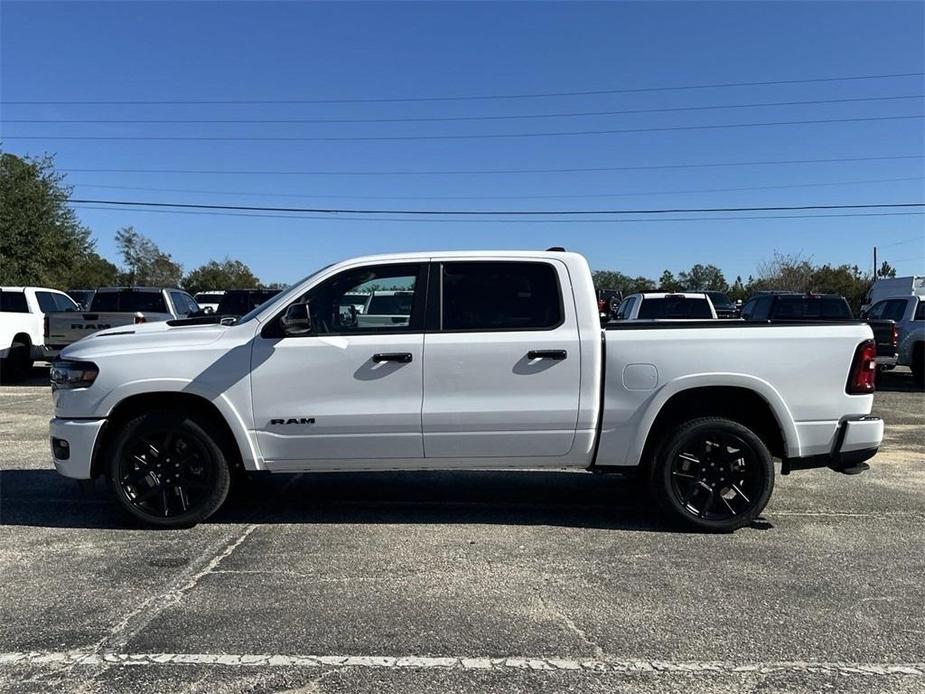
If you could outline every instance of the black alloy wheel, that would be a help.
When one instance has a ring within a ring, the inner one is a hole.
[[[763,441],[750,430],[735,421],[712,417],[694,420],[681,425],[662,447],[653,472],[653,490],[664,508],[676,519],[693,528],[717,532],[728,532],[748,524],[756,518],[765,507],[773,489],[773,465],[769,451]]]
[[[152,413],[129,421],[110,449],[109,469],[110,484],[120,504],[135,517],[149,524],[164,527],[185,527],[203,520],[215,512],[227,496],[230,483],[230,471],[224,453],[207,425],[187,416],[164,413]]]

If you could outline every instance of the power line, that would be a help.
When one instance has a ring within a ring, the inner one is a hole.
[[[50,135],[28,136],[4,136],[5,140],[88,141],[192,141],[319,142],[352,141],[419,141],[523,138],[596,135],[722,129],[858,122],[885,121],[925,118],[925,114],[813,120],[768,122],[644,128],[516,133],[390,136],[55,136]]]
[[[583,224],[611,224],[681,222],[767,220],[814,219],[909,216],[918,216],[925,213],[920,211],[906,212],[842,213],[803,215],[779,215],[671,218],[663,217],[599,219],[512,219],[508,218],[502,219],[471,218],[467,219],[409,217],[405,218],[338,216],[320,216],[293,214],[251,213],[216,211],[207,211],[137,208],[133,212],[168,214],[225,216],[236,217],[336,221],[392,222],[461,223],[545,224],[550,223]],[[124,211],[120,208],[75,204],[73,208],[104,211]]]
[[[395,118],[371,118],[351,119],[334,118],[262,119],[51,119],[18,119],[0,118],[1,123],[60,124],[349,124],[481,121],[583,117],[699,111],[767,107],[889,101],[925,98],[924,94],[796,101],[762,102],[753,103],[662,108],[532,114]]]
[[[189,209],[314,213],[329,214],[349,214],[370,215],[397,214],[427,216],[446,216],[450,215],[469,216],[495,215],[500,216],[528,216],[547,215],[551,216],[649,214],[682,213],[697,213],[814,210],[858,209],[879,208],[902,208],[925,207],[925,203],[905,203],[816,205],[742,207],[684,208],[587,210],[503,210],[499,211],[469,210],[426,210],[334,208],[278,207],[209,204],[89,199],[70,199],[70,203],[97,204],[156,208],[171,207]]]
[[[324,198],[347,199],[388,200],[496,200],[545,199],[567,199],[632,197],[710,193],[723,192],[736,192],[833,186],[919,181],[923,180],[923,176],[912,177],[858,180],[834,182],[815,182],[811,183],[725,188],[647,191],[589,194],[517,195],[507,196],[485,195],[453,196],[434,195],[424,196],[395,196],[323,194],[295,193],[274,193],[243,191],[225,191],[194,189],[125,186],[117,185],[74,183],[73,185],[80,188],[93,188],[150,192],[168,192],[177,193],[289,198]]]
[[[58,170],[69,173],[111,173],[241,175],[262,175],[359,176],[480,175],[534,174],[557,173],[581,173],[698,168],[712,168],[746,166],[790,165],[796,164],[925,159],[923,154],[909,155],[848,157],[793,160],[777,160],[647,165],[609,167],[522,169],[506,169],[434,170],[404,171],[400,170],[358,171],[243,170],[211,169],[146,169],[66,168]]]
[[[193,104],[197,105],[250,104],[332,104],[355,103],[389,103],[519,99],[602,95],[723,88],[860,81],[924,76],[925,72],[867,75],[857,75],[801,79],[715,83],[578,91],[534,93],[408,97],[313,99],[142,99],[120,100],[6,100],[0,101],[4,104],[35,105],[172,105]]]

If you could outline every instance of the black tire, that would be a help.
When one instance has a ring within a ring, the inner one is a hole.
[[[688,528],[706,532],[731,532],[753,522],[765,508],[774,487],[774,468],[770,452],[762,440],[748,428],[734,421],[718,417],[704,417],[685,422],[670,434],[656,455],[651,476],[652,492],[665,512],[675,521]]]
[[[230,459],[220,444],[223,438],[208,420],[181,413],[157,411],[134,418],[124,425],[107,450],[106,469],[111,489],[120,505],[130,514],[147,525],[165,528],[189,527],[208,518],[222,505],[228,494],[231,482]]]
[[[911,368],[914,382],[918,387],[925,387],[925,349],[922,344],[916,344],[913,348]]]

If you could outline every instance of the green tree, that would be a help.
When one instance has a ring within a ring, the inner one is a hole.
[[[658,288],[668,292],[676,292],[682,289],[681,285],[670,270],[666,269],[663,272],[660,278]]]
[[[637,292],[650,290],[655,288],[655,283],[650,279],[642,276],[638,276],[634,278],[617,271],[597,270],[592,273],[593,283],[596,289],[610,289],[622,291],[624,295]]]
[[[126,268],[124,275],[125,283],[132,286],[179,286],[182,275],[182,266],[174,261],[171,256],[163,251],[151,240],[136,231],[131,225],[118,230],[115,239]]]
[[[213,260],[189,272],[183,279],[183,287],[188,291],[193,294],[203,291],[212,290],[245,289],[258,288],[260,285],[259,280],[252,272],[247,265],[238,260],[232,260],[226,257],[222,262]]]
[[[729,289],[728,294],[729,298],[735,301],[739,300],[743,301],[748,298],[748,291],[742,280],[741,276],[737,276],[734,283]]]
[[[896,278],[896,271],[885,259],[881,265],[877,273],[877,277],[884,278]]]
[[[726,292],[729,287],[721,270],[717,267],[713,265],[696,264],[688,270],[680,272],[678,276],[678,282],[681,288],[694,291],[699,290],[709,290]]]
[[[0,153],[0,285],[34,285],[66,288],[73,287],[72,277],[87,259],[95,256],[89,230],[80,224],[75,213],[67,204],[71,190],[63,183],[63,176],[55,171],[52,158],[48,156],[37,158],[21,157],[8,153]]]
[[[117,266],[91,250],[81,262],[77,263],[70,271],[67,284],[67,288],[76,288],[93,289],[106,286],[114,286],[120,284],[122,277]]]

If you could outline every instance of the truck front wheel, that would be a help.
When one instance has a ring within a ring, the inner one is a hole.
[[[770,452],[762,440],[748,428],[734,421],[717,417],[704,417],[685,422],[670,434],[656,455],[651,478],[653,492],[663,509],[675,520],[689,528],[709,532],[730,532],[749,524],[759,516],[771,496],[774,482],[774,469]]]
[[[207,420],[184,414],[163,411],[142,415],[127,422],[108,448],[107,470],[110,486],[119,504],[133,516],[148,525],[171,528],[191,526],[209,517],[221,506],[228,494],[231,478],[227,457],[218,442],[222,438],[215,433]]]

